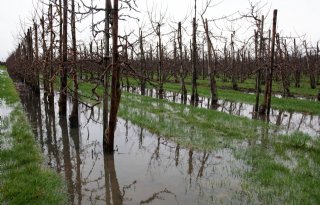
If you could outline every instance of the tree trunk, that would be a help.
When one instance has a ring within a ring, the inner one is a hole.
[[[142,30],[140,30],[140,40],[139,38],[140,42],[140,67],[141,71],[140,76],[141,74],[140,79],[140,83],[141,95],[145,95],[145,91],[146,85],[145,78],[144,76],[146,72],[146,64],[145,55],[143,47],[143,41]]]
[[[293,65],[295,69],[294,68],[295,74],[295,87],[298,88],[300,87],[300,75],[301,77],[300,65],[299,65],[301,61],[301,59],[298,59],[298,55],[296,43],[296,39],[294,39],[294,46],[293,61]]]
[[[180,21],[178,24],[178,40],[179,52],[180,70],[179,69],[180,77],[181,95],[181,101],[184,103],[186,103],[187,97],[187,90],[186,88],[184,78],[185,80],[185,73],[183,63],[183,57],[182,40],[181,23]]]
[[[104,35],[105,41],[104,50],[104,84],[104,91],[103,98],[104,96],[103,103],[103,133],[104,139],[107,138],[108,119],[109,105],[109,71],[110,47],[110,42],[109,44],[110,36],[110,20],[111,2],[110,0],[106,0],[105,5],[105,26]]]
[[[277,10],[274,10],[273,17],[272,39],[271,45],[270,62],[270,66],[267,73],[266,85],[264,95],[264,101],[259,112],[261,113],[259,114],[267,114],[267,115],[269,119],[270,113],[271,103],[272,85],[273,72],[274,64],[275,45],[276,30],[277,18]]]
[[[73,88],[73,106],[71,114],[69,118],[70,122],[70,126],[73,128],[78,127],[79,125],[78,109],[79,105],[78,96],[78,85],[77,66],[77,58],[76,39],[76,34],[75,15],[75,5],[74,0],[72,0],[71,7],[71,23],[72,43],[72,51],[73,63],[72,61],[73,66],[72,70],[73,82],[74,87]]]
[[[44,22],[44,18],[42,15],[42,19],[41,17],[40,21],[42,29],[42,35],[41,33],[42,41],[42,54],[43,66],[42,68],[43,72],[43,76],[44,94],[44,100],[46,103],[49,90],[48,78],[47,63],[47,48],[45,38],[45,31]]]
[[[40,94],[40,90],[39,75],[39,65],[38,67],[39,59],[39,55],[38,38],[38,26],[35,22],[34,24],[35,36],[35,75],[34,79],[35,83],[35,89],[36,93]]]
[[[68,0],[63,0],[63,28],[62,45],[63,43],[62,50],[62,66],[60,76],[60,89],[59,108],[59,115],[62,116],[66,116],[67,110],[67,54],[68,56],[67,49],[67,40],[68,16]]]
[[[163,91],[164,93],[163,86],[163,54],[162,49],[161,32],[161,27],[160,22],[157,27],[158,43],[158,51],[157,49],[159,62],[158,68],[158,72],[159,88],[159,98],[162,99],[163,97]]]
[[[280,38],[278,34],[277,37],[277,41],[278,41],[277,45],[279,53],[280,61],[282,62],[280,66],[281,78],[282,79],[283,95],[284,97],[288,97],[292,96],[290,92],[290,80],[289,82],[290,75],[288,72],[289,56],[287,48],[286,40],[283,41],[284,50],[281,49]]]
[[[304,41],[304,45],[306,54],[307,66],[307,70],[309,71],[310,83],[310,87],[313,89],[317,88],[316,87],[316,81],[315,77],[314,70],[311,60],[311,56],[308,51],[306,41]]]
[[[258,56],[258,31],[255,30],[255,61],[256,69],[258,69],[256,75],[256,85],[255,83],[256,95],[254,111],[254,117],[256,117],[259,109],[259,105],[260,91],[260,66]]]
[[[261,88],[261,69],[264,63],[264,39],[263,35],[264,29],[264,16],[262,15],[260,28],[259,29],[256,34],[256,54],[256,66],[258,70],[257,69],[256,80],[256,100],[255,109],[255,113],[258,113],[259,109],[259,104]],[[258,34],[260,34],[259,54],[259,57],[258,56],[257,54],[258,50]],[[257,57],[259,58],[260,59],[257,59]]]
[[[48,28],[50,31],[50,43],[49,52],[50,70],[48,75],[49,77],[48,81],[49,85],[49,90],[48,97],[50,108],[50,109],[54,109],[54,83],[53,79],[54,75],[53,64],[53,47],[54,41],[53,37],[54,33],[53,28],[53,17],[52,8],[52,4],[50,4],[49,7],[49,12],[48,16],[49,20],[49,28]]]
[[[211,108],[213,108],[217,107],[218,98],[217,95],[217,90],[215,76],[215,70],[213,65],[216,65],[212,61],[212,52],[214,53],[212,42],[210,38],[209,33],[208,22],[206,18],[205,25],[205,30],[207,41],[208,59],[208,72],[210,83],[211,101]],[[214,62],[217,60],[215,59],[214,59]]]
[[[113,19],[112,30],[112,40],[113,44],[112,51],[113,56],[112,61],[112,71],[111,94],[111,103],[109,119],[109,126],[107,130],[107,137],[104,141],[104,145],[105,151],[109,153],[113,153],[115,131],[116,127],[117,119],[117,115],[121,97],[120,80],[120,66],[118,48],[118,0],[114,0],[113,3],[114,6],[113,11],[113,15],[112,21]]]
[[[234,90],[238,90],[237,79],[237,75],[236,77],[237,70],[235,69],[234,58],[234,52],[235,54],[234,48],[234,44],[233,37],[234,39],[234,35],[232,32],[231,37],[231,60],[230,58],[231,62],[231,70],[232,74],[231,72],[232,87]]]
[[[192,49],[192,91],[191,100],[191,104],[196,105],[199,100],[197,89],[197,73],[196,69],[197,59],[197,53],[196,36],[196,18],[193,18],[193,32]]]

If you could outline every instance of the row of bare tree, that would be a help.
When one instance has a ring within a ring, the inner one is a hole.
[[[119,35],[119,19],[130,18],[130,13],[125,9],[136,10],[137,6],[135,0],[106,0],[104,9],[96,6],[87,6],[83,1],[79,2],[72,0],[51,0],[47,6],[48,11],[37,15],[33,20],[33,24],[22,36],[16,49],[7,60],[7,65],[11,75],[21,79],[39,93],[42,84],[44,91],[44,101],[53,105],[55,84],[59,78],[59,115],[63,117],[67,116],[67,95],[72,97],[73,107],[69,118],[71,127],[77,127],[79,123],[79,98],[84,96],[78,92],[79,83],[89,82],[97,85],[91,90],[98,103],[103,102],[104,144],[108,152],[113,152],[114,136],[116,125],[116,119],[121,97],[120,78],[126,78],[129,84],[131,78],[135,78],[139,83],[142,95],[144,95],[148,83],[157,87],[160,98],[164,90],[164,83],[170,81],[179,82],[182,97],[186,102],[187,96],[186,84],[191,83],[191,104],[195,104],[199,100],[197,88],[199,78],[208,79],[211,95],[211,106],[216,108],[218,99],[216,78],[220,78],[230,82],[232,89],[239,90],[238,82],[254,78],[256,82],[256,98],[255,113],[270,115],[272,84],[274,80],[281,82],[284,96],[292,96],[290,92],[290,82],[294,81],[294,87],[300,87],[301,78],[309,75],[311,88],[315,89],[319,81],[320,71],[319,44],[314,48],[303,41],[298,45],[298,39],[289,37],[282,37],[277,31],[277,9],[273,12],[272,29],[265,29],[265,18],[252,8],[252,12],[241,17],[253,20],[255,29],[252,36],[245,41],[241,41],[236,38],[236,32],[232,31],[230,38],[215,36],[210,26],[211,21],[205,18],[207,10],[210,6],[210,2],[200,14],[201,24],[197,20],[197,10],[195,2],[195,12],[192,18],[192,35],[188,36],[182,26],[183,22],[178,22],[169,34],[162,33],[163,21],[162,15],[157,22],[149,15],[152,29],[152,33],[144,33],[145,28],[140,27],[136,36],[134,31],[127,35]],[[103,39],[95,39],[88,43],[77,40],[77,23],[84,19],[102,12],[104,13],[104,19],[92,25],[93,36],[97,37],[99,33],[103,33]],[[263,102],[259,100],[262,86],[265,85]],[[103,95],[99,95],[96,90],[99,85],[103,87]],[[154,42],[146,42],[150,36],[156,37]],[[171,36],[170,45],[162,42]],[[99,29],[97,25],[104,23],[103,29]],[[220,38],[226,40],[221,45]],[[186,80],[191,75],[191,81]],[[189,36],[190,41],[186,40]]]

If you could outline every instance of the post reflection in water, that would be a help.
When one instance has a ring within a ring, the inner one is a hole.
[[[34,133],[49,166],[61,173],[66,180],[66,188],[69,194],[71,204],[216,204],[247,203],[249,199],[244,193],[241,186],[241,176],[248,168],[242,161],[234,158],[231,150],[227,148],[215,151],[211,153],[187,149],[178,144],[173,143],[159,136],[155,135],[140,127],[133,125],[130,121],[118,119],[115,142],[116,151],[114,155],[105,155],[103,151],[102,138],[102,124],[99,109],[87,110],[85,106],[79,106],[80,110],[79,120],[80,124],[79,128],[70,128],[67,118],[58,118],[56,102],[51,106],[44,103],[42,99],[43,94],[39,97],[34,96],[32,92],[22,85],[18,87],[23,106],[34,129]],[[57,102],[57,96],[53,99]]]

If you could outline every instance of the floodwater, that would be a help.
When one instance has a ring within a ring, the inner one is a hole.
[[[57,95],[53,106],[43,102],[43,93],[39,96],[35,95],[24,84],[18,83],[17,88],[20,92],[21,101],[31,123],[38,142],[42,151],[46,157],[46,164],[64,176],[67,182],[67,190],[70,196],[70,204],[192,204],[245,204],[252,203],[253,197],[242,189],[242,174],[251,169],[243,161],[236,159],[233,155],[233,151],[228,148],[216,150],[209,153],[185,148],[162,137],[153,134],[142,128],[122,119],[118,119],[115,142],[116,151],[114,155],[107,155],[103,153],[102,138],[102,110],[97,107],[88,110],[85,106],[80,106],[80,120],[81,126],[77,129],[70,129],[68,119],[58,117]],[[68,102],[68,110],[71,110],[70,102]]]
[[[311,115],[306,113],[298,112],[291,112],[272,109],[269,120],[270,123],[275,125],[282,126],[276,131],[280,134],[291,134],[297,131],[305,133],[313,137],[320,137],[320,115]],[[254,106],[250,104],[239,102],[233,102],[219,99],[218,102],[218,107],[215,109],[218,111],[238,116],[246,117],[251,119],[255,119]],[[169,91],[164,91],[162,98],[172,102],[179,103],[183,103],[189,105],[191,104],[191,97],[189,94],[185,102],[183,101],[180,93],[173,92]],[[194,106],[202,108],[211,109],[210,98],[203,97],[199,97],[199,102]],[[146,89],[145,95],[155,98],[159,98],[160,97],[156,89]],[[140,89],[135,87],[123,87],[123,89],[132,93],[141,94]]]
[[[3,118],[8,117],[11,112],[12,112],[13,108],[10,106],[8,106],[4,100],[0,99],[0,119]]]
[[[0,97],[0,136],[5,133],[11,129],[9,121],[9,116],[12,111],[13,111],[13,107],[7,105],[5,100],[2,100]],[[11,139],[7,137],[2,137],[4,138],[0,138],[0,149],[7,149],[11,147]]]

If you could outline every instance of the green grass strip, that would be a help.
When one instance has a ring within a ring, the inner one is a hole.
[[[15,205],[20,204],[30,204],[34,205],[47,204],[67,204],[67,197],[64,180],[58,173],[43,166],[43,158],[35,140],[31,127],[27,120],[20,103],[18,103],[18,96],[15,91],[13,83],[6,73],[5,71],[0,74],[0,84],[3,86],[0,88],[1,98],[2,99],[12,104],[13,110],[8,117],[1,118],[0,137],[0,204],[11,204]]]
[[[6,67],[0,66],[0,99],[4,100],[7,104],[12,104],[18,101],[19,99],[19,98],[14,86],[13,87],[12,81],[9,76],[5,68]]]

